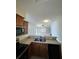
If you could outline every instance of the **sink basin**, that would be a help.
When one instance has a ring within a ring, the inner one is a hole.
[[[35,41],[46,42],[46,39],[44,38],[35,38],[34,42]]]

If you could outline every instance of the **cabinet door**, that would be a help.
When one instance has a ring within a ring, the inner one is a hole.
[[[17,14],[16,15],[16,26],[23,26],[24,18],[21,16]]]
[[[48,48],[47,44],[40,44],[40,56],[42,57],[46,57],[47,59],[48,55]]]
[[[48,58],[48,45],[46,44],[37,43],[33,43],[32,42],[31,47],[29,50],[32,52],[28,55],[35,56],[44,57],[45,59]]]
[[[33,43],[32,47],[33,51],[32,49],[33,55],[34,56],[39,56],[40,52],[39,54],[40,46],[41,45],[37,43]]]
[[[24,21],[23,25],[24,29],[24,32],[27,33],[28,33],[28,22]]]

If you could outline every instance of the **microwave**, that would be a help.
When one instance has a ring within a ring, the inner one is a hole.
[[[18,27],[16,27],[16,36],[21,35],[24,33],[24,28]]]

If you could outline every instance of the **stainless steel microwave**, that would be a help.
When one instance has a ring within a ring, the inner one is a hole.
[[[18,27],[16,27],[16,36],[21,35],[24,33],[24,28]]]

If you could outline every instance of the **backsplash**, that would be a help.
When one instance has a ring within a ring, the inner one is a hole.
[[[20,39],[18,40],[22,40],[28,37],[28,35],[26,34],[18,36],[15,37]]]

